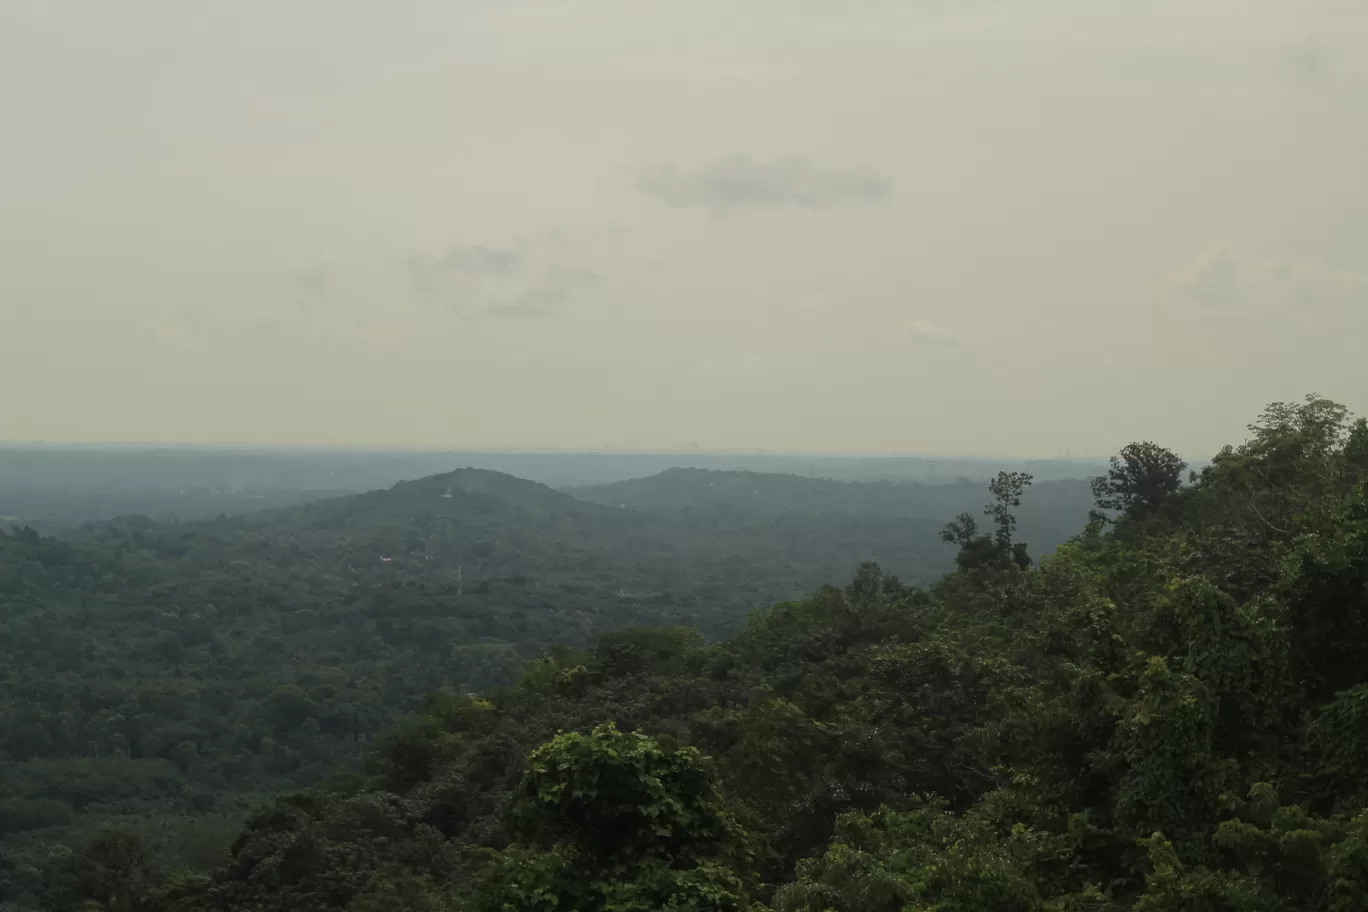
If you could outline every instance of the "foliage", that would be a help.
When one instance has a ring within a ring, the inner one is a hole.
[[[956,561],[960,570],[970,572],[980,569],[1013,565],[1023,569],[1029,566],[1026,544],[1014,540],[1017,523],[1015,509],[1020,507],[1023,494],[1032,482],[1032,476],[1026,473],[1002,471],[991,481],[989,487],[994,499],[983,511],[993,520],[994,530],[991,535],[980,533],[978,526],[971,514],[962,513],[941,531],[942,541],[960,546]]]
[[[734,635],[717,640],[663,611],[648,629],[584,630],[558,647],[453,637],[438,623],[400,650],[397,618],[416,604],[464,603],[432,579],[367,591],[338,569],[336,589],[298,590],[280,567],[260,574],[214,563],[221,552],[250,563],[252,535],[206,547],[168,542],[155,526],[123,525],[113,550],[22,534],[0,538],[7,652],[0,711],[8,760],[0,786],[0,822],[7,830],[0,885],[17,908],[73,909],[83,902],[134,912],[417,909],[504,912],[1037,910],[1047,912],[1196,910],[1346,912],[1368,905],[1368,426],[1315,396],[1267,408],[1246,439],[1178,486],[1177,457],[1149,443],[1123,450],[1103,491],[1116,522],[1098,522],[1033,564],[1015,534],[1029,476],[1004,474],[992,482],[987,532],[967,513],[944,530],[958,550],[954,571],[928,587],[913,586],[864,563],[851,581],[753,610]],[[239,813],[260,797],[230,845],[208,842],[194,871],[159,847],[178,829],[93,831],[86,818],[165,822]],[[309,508],[290,521],[317,553],[298,562],[318,569],[348,510],[408,510],[378,498]],[[162,576],[168,559],[203,572],[195,587]],[[483,478],[462,508],[500,510],[479,499],[505,481]],[[285,646],[336,652],[292,667]],[[94,642],[108,612],[128,639]],[[522,529],[568,532],[544,513]],[[488,686],[469,686],[474,667],[488,668]],[[544,502],[515,487],[521,511]],[[508,541],[482,536],[492,561]],[[355,623],[352,611],[376,611],[374,627]],[[631,535],[648,528],[621,510]],[[460,615],[472,629],[489,615]]]
[[[1167,498],[1178,490],[1182,482],[1182,474],[1187,467],[1186,462],[1169,450],[1149,441],[1125,445],[1118,455],[1111,457],[1109,470],[1106,475],[1094,478],[1091,486],[1099,509],[1119,512],[1133,518],[1142,518],[1156,513]]]
[[[799,862],[796,881],[778,890],[773,904],[777,912],[905,912],[910,909],[944,912],[1034,912],[1045,907],[1030,873],[1033,860],[1047,849],[1040,836],[1022,825],[1000,834],[981,814],[960,816],[947,812],[938,801],[914,801],[912,810],[900,813],[882,809],[872,815],[850,814],[842,817],[830,846],[822,857]]]
[[[583,499],[492,471],[462,470],[366,494],[322,500],[304,491],[315,503],[195,522],[126,517],[69,530],[59,540],[24,528],[0,535],[0,835],[6,852],[32,873],[53,843],[74,844],[98,824],[140,828],[149,816],[170,826],[241,817],[267,796],[320,785],[335,773],[359,774],[394,748],[385,787],[403,791],[471,758],[402,721],[424,710],[424,694],[487,693],[520,680],[527,699],[582,699],[590,689],[587,648],[605,634],[595,675],[612,678],[677,672],[705,640],[740,630],[749,612],[803,594],[874,557],[928,582],[952,565],[934,538],[943,503],[973,502],[975,485],[846,484],[789,476],[723,472],[684,473],[689,486],[720,494],[708,510],[684,517],[645,495],[672,495],[679,472],[631,483],[644,500],[623,511],[613,487],[583,491]],[[1064,539],[1083,511],[1078,483],[1055,482],[1024,522],[1025,534],[1045,548]],[[160,834],[148,844],[167,870],[209,855]],[[231,479],[295,469],[209,460],[206,470]],[[256,504],[245,493],[187,492],[185,505],[202,496]],[[134,463],[94,461],[121,478],[136,475]],[[513,738],[504,745],[516,764],[534,744]],[[183,454],[163,462],[172,477],[192,468]],[[339,464],[312,472],[307,484],[349,471]],[[47,477],[43,461],[32,458],[23,471]]]
[[[638,733],[623,733],[610,723],[596,727],[590,734],[563,733],[533,752],[509,810],[515,843],[495,855],[477,905],[492,912],[530,912],[570,908],[587,912],[653,912],[660,909],[707,912],[745,908],[743,883],[733,867],[748,864],[744,836],[713,781],[703,757],[693,748],[664,749],[657,741]]]

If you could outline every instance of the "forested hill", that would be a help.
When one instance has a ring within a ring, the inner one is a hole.
[[[937,535],[945,517],[836,514],[801,503],[790,517],[659,515],[581,500],[543,485],[488,470],[462,469],[367,493],[206,521],[171,522],[132,517],[85,526],[62,540],[24,531],[0,536],[0,834],[11,857],[28,857],[55,834],[74,839],[103,821],[138,822],[150,846],[170,858],[236,827],[246,807],[259,796],[318,783],[332,771],[357,765],[371,738],[420,706],[429,691],[486,692],[515,681],[525,663],[555,645],[587,646],[604,632],[636,626],[687,625],[715,638],[739,631],[750,611],[847,578],[862,561],[881,560],[910,580],[928,583],[953,565],[954,550]],[[865,509],[887,506],[880,497],[864,497]]]
[[[1089,477],[1099,472],[1099,463],[1048,460],[1006,465],[989,460],[962,460],[907,457],[793,456],[744,454],[484,453],[426,453],[220,448],[182,449],[94,446],[72,447],[12,446],[0,441],[0,519],[58,535],[84,523],[128,514],[186,521],[213,517],[219,513],[237,514],[387,488],[399,481],[423,478],[462,466],[491,470],[560,487],[603,484],[650,475],[674,465],[783,474],[815,474],[850,481],[916,481],[948,484],[964,476],[982,484],[1001,468],[1025,468],[1039,480]]]
[[[938,536],[946,518],[982,505],[983,486],[827,482],[790,476],[677,470],[636,482],[564,492],[497,472],[469,468],[394,485],[389,489],[211,521],[163,524],[134,519],[89,526],[71,540],[123,556],[127,566],[160,574],[217,604],[207,586],[228,577],[250,579],[266,601],[313,608],[319,599],[358,587],[395,586],[400,603],[460,592],[461,610],[483,637],[532,644],[576,641],[597,631],[637,623],[688,623],[713,636],[734,631],[747,610],[847,577],[860,562],[875,561],[911,582],[929,582],[950,568],[952,553]],[[1021,535],[1038,554],[1065,540],[1085,517],[1091,499],[1082,481],[1043,483],[1024,500]],[[615,500],[621,488],[645,494],[628,505]],[[416,609],[396,611],[395,619],[415,616]]]
[[[464,597],[413,575],[362,584],[333,569],[311,575],[344,587],[310,603],[288,573],[225,611],[154,573],[195,558],[197,543],[158,559],[185,529],[131,525],[74,548],[26,534],[0,539],[5,579],[3,727],[10,759],[0,770],[0,894],[16,908],[124,912],[454,912],[1199,912],[1358,912],[1368,903],[1368,426],[1333,401],[1276,403],[1198,473],[1155,443],[1130,444],[1092,486],[1096,509],[1074,538],[1042,559],[1021,542],[1017,515],[1032,494],[1026,475],[1002,472],[990,485],[985,509],[953,517],[942,532],[955,569],[929,586],[907,585],[866,564],[849,583],[752,611],[739,634],[712,643],[687,625],[595,633],[586,646],[550,646],[520,665],[514,684],[465,695],[451,671],[472,668],[473,616]],[[268,555],[297,535],[301,568],[333,559],[310,551],[317,507],[270,519],[240,545],[275,534]],[[600,506],[632,534],[679,527],[680,519]],[[257,579],[248,559],[217,571]]]
[[[487,470],[463,469],[414,481],[401,481],[390,488],[193,526],[208,536],[208,550],[249,541],[258,550],[278,544],[284,551],[303,550],[319,558],[340,561],[356,570],[403,571],[441,579],[462,564],[473,580],[526,573],[546,579],[579,572],[620,586],[640,581],[641,573],[615,568],[627,578],[596,570],[605,553],[652,554],[666,547],[675,530],[671,523],[586,503],[538,483]]]
[[[981,507],[985,483],[970,481],[936,484],[901,481],[855,482],[772,473],[676,468],[655,475],[609,484],[564,489],[578,499],[653,514],[715,523],[743,517],[750,520],[773,520],[797,514],[827,517],[894,518],[935,523],[938,530],[947,517]],[[1070,480],[1036,481],[1019,511],[1020,534],[1039,552],[1047,552],[1074,534],[1094,503],[1088,477]]]
[[[1039,562],[1022,550],[1015,517],[1028,479],[1006,472],[993,481],[986,517],[962,514],[946,527],[956,569],[929,588],[905,585],[866,565],[850,583],[752,613],[742,633],[713,645],[685,626],[599,634],[588,649],[552,648],[523,666],[516,684],[471,698],[440,686],[421,709],[376,740],[357,743],[349,720],[414,693],[439,628],[396,648],[367,597],[321,610],[298,647],[332,650],[315,666],[260,665],[256,654],[300,626],[290,597],[226,622],[168,606],[158,584],[119,575],[150,560],[133,543],[84,569],[82,553],[28,535],[2,539],[7,579],[5,728],[35,747],[138,736],[143,760],[101,742],[96,758],[7,764],[0,817],[12,833],[0,858],[0,887],[15,908],[125,912],[308,912],[410,909],[426,912],[906,912],[923,909],[947,912],[1356,912],[1368,907],[1368,428],[1326,399],[1270,406],[1243,441],[1189,479],[1179,458],[1149,442],[1128,446],[1094,487],[1098,511],[1074,539]],[[351,770],[364,750],[364,769],[264,804],[237,827],[242,783],[267,792],[309,767]],[[117,617],[133,631],[162,630],[128,646],[84,632]],[[666,520],[616,508],[623,529],[652,531]],[[119,826],[60,828],[78,806]],[[231,632],[246,619],[270,633],[243,644]],[[23,713],[23,700],[64,699],[59,711]],[[308,512],[273,521],[304,535]]]
[[[913,582],[930,582],[951,568],[951,552],[941,543],[940,532],[948,518],[967,512],[979,513],[985,499],[983,483],[847,482],[780,474],[675,468],[649,477],[599,486],[565,489],[578,498],[624,510],[669,518],[702,539],[741,532],[741,541],[769,542],[798,567],[810,568],[815,585],[844,577],[862,561],[877,561],[886,571]],[[1047,554],[1074,534],[1086,518],[1093,500],[1087,479],[1035,483],[1019,508],[1019,535],[1033,554]]]

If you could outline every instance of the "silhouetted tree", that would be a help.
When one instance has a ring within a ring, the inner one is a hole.
[[[1138,517],[1152,515],[1167,497],[1179,489],[1183,472],[1187,466],[1186,462],[1171,451],[1154,443],[1147,441],[1127,444],[1116,456],[1111,457],[1108,474],[1093,479],[1091,486],[1099,508]]]

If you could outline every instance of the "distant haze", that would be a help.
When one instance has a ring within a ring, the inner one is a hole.
[[[1266,402],[1316,392],[1368,410],[1368,5],[1359,0],[953,0],[669,2],[626,0],[192,4],[177,0],[0,0],[0,368],[0,440],[275,444],[465,450],[776,451],[1098,457],[1131,439],[1151,438],[1198,459],[1236,440]]]
[[[958,512],[966,499],[975,506],[988,497],[986,480],[999,471],[1025,469],[1041,484],[1030,499],[1058,506],[1060,490],[1087,494],[1086,478],[1102,473],[1105,463],[1062,460],[986,460],[891,457],[749,454],[402,453],[331,450],[292,451],[281,447],[238,452],[227,448],[153,449],[78,446],[52,447],[0,445],[0,531],[17,524],[51,532],[123,515],[182,520],[239,514],[383,488],[468,467],[504,473],[583,495],[587,486],[646,479],[648,486],[662,474],[678,476],[682,467],[744,473],[737,477],[757,479],[748,491],[762,487],[781,502],[807,484],[824,490],[824,480],[900,484],[903,493],[893,498],[921,500],[920,511],[940,521]],[[1082,520],[1085,510],[1078,508],[1056,532]],[[953,510],[940,497],[951,488]],[[1041,493],[1052,482],[1066,484]]]

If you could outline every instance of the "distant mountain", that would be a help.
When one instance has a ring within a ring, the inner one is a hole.
[[[715,636],[730,631],[751,607],[801,595],[816,586],[845,579],[863,561],[874,560],[911,582],[931,582],[950,567],[954,551],[939,540],[939,530],[960,511],[980,512],[988,497],[984,484],[851,483],[776,474],[675,469],[643,479],[565,491],[493,471],[465,468],[374,491],[210,521],[171,523],[131,519],[89,527],[72,539],[114,548],[127,566],[168,576],[195,590],[247,574],[276,602],[312,604],[354,590],[391,589],[405,602],[446,600],[484,636],[515,643],[580,641],[594,631],[627,624],[690,623]],[[1022,537],[1037,555],[1051,549],[1079,529],[1092,499],[1084,482],[1045,482],[1031,489],[1020,511]],[[416,604],[405,610],[415,616],[429,610]]]
[[[748,471],[856,481],[914,481],[932,484],[953,484],[962,478],[981,484],[1000,469],[1027,469],[1039,480],[1084,478],[1101,473],[1105,466],[1099,462],[1051,460],[1021,462],[920,457],[702,453],[664,454],[594,453],[421,453],[232,448],[161,448],[97,446],[19,446],[0,444],[0,517],[18,517],[20,522],[50,532],[89,521],[133,514],[184,520],[236,514],[389,487],[399,481],[423,478],[464,466],[499,472],[556,486],[599,485],[649,476],[676,466],[723,471]]]
[[[752,609],[803,596],[824,583],[843,584],[862,561],[875,560],[908,581],[929,583],[951,564],[955,550],[938,539],[940,527],[962,508],[978,511],[989,496],[985,485],[854,484],[775,474],[674,470],[644,479],[569,492],[494,471],[467,468],[395,484],[385,489],[207,520],[169,521],[132,517],[85,525],[55,540],[27,531],[0,535],[0,805],[0,859],[24,844],[41,858],[40,832],[149,814],[190,827],[209,807],[235,821],[257,796],[314,784],[330,772],[356,767],[374,735],[418,707],[421,696],[436,690],[486,692],[516,679],[528,661],[558,644],[585,646],[602,633],[634,626],[689,625],[714,638],[738,631]],[[1023,509],[1023,528],[1037,553],[1061,540],[1086,513],[1085,484],[1037,485]],[[190,834],[169,828],[156,836],[171,854]]]
[[[947,570],[951,557],[939,538],[940,528],[963,511],[979,516],[989,496],[983,483],[924,484],[908,482],[847,482],[779,474],[674,468],[648,478],[568,490],[580,499],[685,522],[696,526],[745,528],[755,535],[809,527],[824,538],[823,549],[860,553],[861,546],[869,549],[860,559],[882,558],[887,568],[918,582],[934,578]],[[1037,556],[1052,550],[1082,528],[1094,499],[1086,480],[1036,482],[1028,491],[1018,512],[1020,536]]]
[[[681,526],[668,520],[584,502],[537,483],[479,469],[464,469],[365,493],[215,520],[178,523],[133,518],[89,526],[70,537],[83,545],[115,550],[127,567],[158,573],[172,581],[181,599],[270,601],[283,612],[303,608],[333,613],[359,610],[368,617],[404,629],[413,618],[438,615],[463,621],[426,631],[423,649],[488,640],[529,645],[565,639],[576,642],[604,627],[686,620],[712,629],[751,605],[690,604],[687,611],[671,609],[679,592],[695,593],[695,583],[718,575],[698,565],[726,563],[715,547],[695,548],[681,541]],[[781,575],[752,596],[755,602],[790,593]]]
[[[789,530],[698,523],[585,501],[535,482],[481,469],[461,469],[376,491],[209,521],[163,522],[132,518],[92,525],[69,537],[76,543],[115,556],[124,570],[159,576],[167,581],[159,590],[170,603],[212,604],[236,612],[308,610],[327,619],[355,614],[383,624],[389,637],[421,650],[484,642],[521,645],[533,651],[546,642],[582,642],[600,630],[640,624],[687,623],[718,636],[736,628],[750,608],[799,595],[817,585],[847,577],[861,557],[847,548],[834,558],[817,555],[828,534],[797,542]],[[502,672],[487,669],[465,680],[496,680]],[[948,549],[931,539],[939,563]],[[300,645],[309,648],[328,638],[315,636]]]

